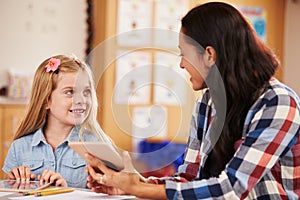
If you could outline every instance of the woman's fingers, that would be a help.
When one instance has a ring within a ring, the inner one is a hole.
[[[102,162],[100,160],[89,154],[86,154],[86,159],[89,164],[87,170],[90,176],[87,180],[94,180],[89,182],[87,186],[96,192],[107,190],[103,193],[107,193],[116,194],[125,193],[125,189],[129,187],[133,184],[138,184],[141,180],[145,178],[140,175],[133,166],[131,158],[128,152],[126,150],[122,156],[124,164],[124,168],[121,172],[117,172],[109,168]],[[101,173],[96,172],[100,169]]]
[[[90,165],[89,164],[88,169],[90,176],[88,178],[89,181],[93,182],[97,182],[97,184],[103,185],[101,184],[106,184],[106,176],[102,173],[97,173],[94,168]]]
[[[88,160],[89,165],[94,168],[93,169],[94,173],[95,171],[94,169],[99,170],[105,174],[111,172],[112,170],[107,167],[106,166],[105,164],[98,159],[93,156],[92,155],[87,153],[86,155],[85,153],[85,156]]]
[[[89,182],[87,186],[93,191],[97,193],[104,193],[112,195],[122,195],[126,194],[125,192],[117,188],[104,185],[97,185],[90,183]]]

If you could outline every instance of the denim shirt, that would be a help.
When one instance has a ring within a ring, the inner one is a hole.
[[[64,141],[53,151],[52,147],[47,142],[44,136],[42,128],[38,129],[34,134],[27,135],[20,138],[14,141],[11,145],[5,160],[2,170],[6,173],[10,172],[13,167],[24,166],[30,166],[31,173],[36,174],[36,180],[38,175],[42,174],[45,169],[52,170],[55,172],[59,172],[66,181],[69,187],[86,188],[87,178],[87,174],[85,170],[87,164],[79,155],[68,146],[68,141],[80,141],[78,133],[79,131],[79,127],[74,127],[71,131],[67,139]],[[87,134],[84,140],[94,141],[98,140],[96,136],[92,134]]]

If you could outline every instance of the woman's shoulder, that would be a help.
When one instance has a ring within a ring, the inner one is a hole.
[[[262,95],[262,99],[265,100],[270,101],[277,102],[277,104],[282,104],[289,103],[290,105],[290,101],[294,101],[297,105],[297,107],[300,107],[300,100],[298,96],[295,91],[288,86],[281,82],[275,78],[271,78],[273,79],[270,79],[269,84],[266,89],[266,90]]]

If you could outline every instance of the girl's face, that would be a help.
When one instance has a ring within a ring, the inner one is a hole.
[[[57,88],[53,90],[47,105],[48,113],[48,125],[52,124],[60,124],[69,126],[73,126],[77,124],[81,124],[87,117],[90,111],[91,105],[91,89],[88,74],[80,70],[79,72],[69,73],[59,73]]]
[[[192,84],[192,86],[195,91],[199,90],[204,88],[203,87],[204,81],[207,76],[209,71],[207,66],[205,65],[204,58],[204,54],[199,53],[199,49],[198,51],[195,46],[191,44],[186,42],[187,36],[185,36],[181,28],[179,39],[179,48],[181,52],[181,58],[180,67],[186,70],[190,75],[190,81]]]

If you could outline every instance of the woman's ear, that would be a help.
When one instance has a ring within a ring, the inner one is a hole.
[[[205,54],[204,58],[206,66],[210,67],[214,65],[216,60],[216,54],[215,49],[211,46],[207,46],[205,49]]]

